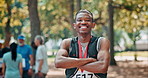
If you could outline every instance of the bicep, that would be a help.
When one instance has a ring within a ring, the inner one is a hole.
[[[22,62],[20,62],[19,65],[19,69],[22,69]]]
[[[57,51],[57,56],[63,56],[68,57],[68,52],[70,44],[70,39],[67,39],[63,40],[60,46],[60,48],[58,52]]]
[[[33,60],[33,55],[29,55],[30,60]]]
[[[68,57],[68,52],[64,49],[60,49],[57,53],[57,57],[64,56],[64,57]]]
[[[108,40],[104,38],[104,39],[101,40],[101,46],[99,52],[98,50],[97,60],[102,61],[104,61],[106,63],[107,61],[107,64],[110,60],[110,53],[109,52],[110,44],[109,40]]]

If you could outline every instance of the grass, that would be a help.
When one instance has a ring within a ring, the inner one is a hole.
[[[116,51],[115,56],[135,56],[133,55],[137,54],[137,56],[146,57],[148,57],[148,51],[128,51],[126,52],[117,52]]]

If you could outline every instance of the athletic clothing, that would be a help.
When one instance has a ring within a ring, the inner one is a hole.
[[[69,68],[71,69],[66,69],[65,74],[66,72],[66,78],[107,78],[107,73],[103,74],[105,73],[94,73],[83,70],[76,68]],[[87,44],[88,44],[88,49],[86,58],[93,58],[97,59],[97,55],[100,48],[100,42],[102,37],[98,38],[99,37],[92,37],[89,43],[83,43],[83,45],[81,42],[82,46],[82,51],[83,51],[87,48]],[[69,50],[69,57],[75,58],[79,58],[79,48],[78,41],[78,37],[74,37],[76,38],[72,38],[72,39]],[[83,52],[82,56],[85,56],[84,52]]]

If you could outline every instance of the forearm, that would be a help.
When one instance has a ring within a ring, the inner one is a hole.
[[[79,68],[90,72],[97,73],[107,73],[108,65],[106,65],[104,61],[95,61],[97,62],[90,63],[79,67]]]
[[[40,61],[39,59],[39,64],[38,71],[41,71],[43,63],[43,62],[42,58]]]
[[[20,69],[20,75],[22,78],[23,71],[24,70]]]
[[[61,56],[58,58],[56,58],[55,65],[57,68],[72,68],[81,66],[91,62],[97,61],[95,59],[91,58],[80,58],[82,59],[77,58],[73,58]]]
[[[22,77],[23,72],[22,63],[20,63],[19,66],[20,76]]]
[[[2,67],[2,74],[5,75],[5,64],[3,62]]]
[[[34,62],[32,55],[31,54],[30,61],[30,66],[33,66]]]

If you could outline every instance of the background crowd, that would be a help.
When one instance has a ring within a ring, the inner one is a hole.
[[[48,71],[47,57],[47,53],[46,46],[44,44],[44,38],[38,34],[35,38],[31,45],[31,46],[26,44],[25,41],[25,36],[21,35],[19,35],[17,39],[17,43],[13,42],[14,43],[11,43],[9,47],[2,47],[2,42],[0,45],[0,68],[0,77],[9,78],[13,77],[16,78],[45,78],[46,75]]]

